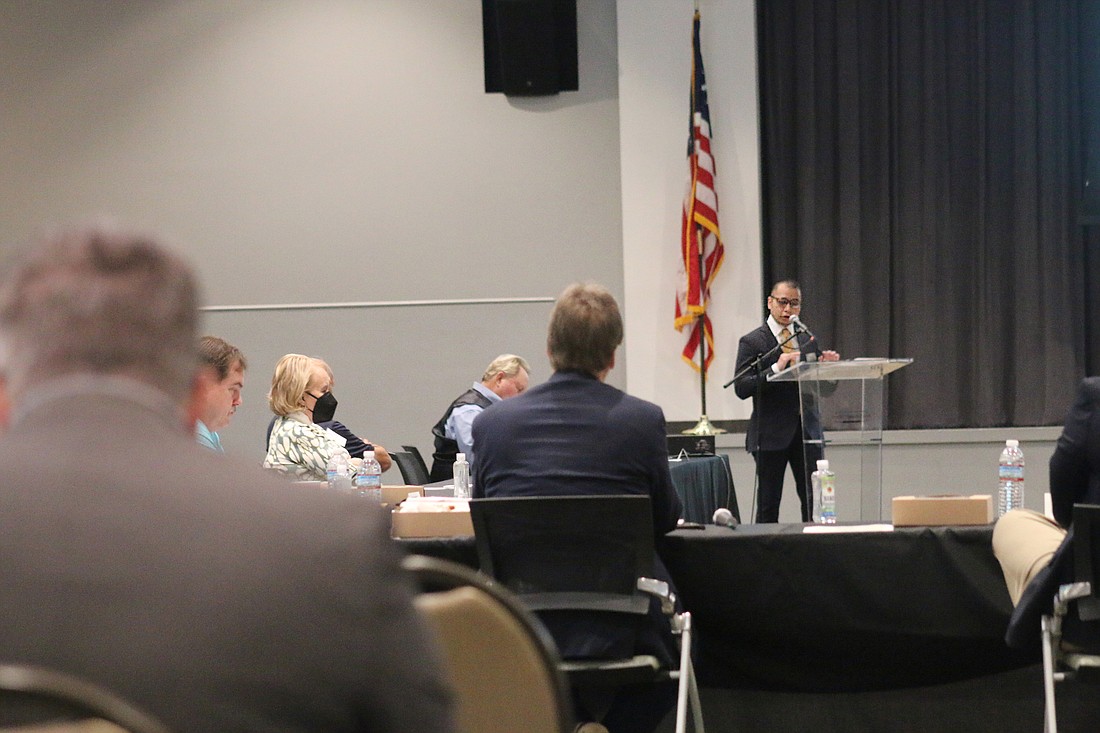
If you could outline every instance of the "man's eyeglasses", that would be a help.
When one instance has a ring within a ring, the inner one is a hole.
[[[798,299],[779,298],[774,296],[769,296],[772,300],[782,308],[789,307],[796,309],[800,308],[802,302]]]

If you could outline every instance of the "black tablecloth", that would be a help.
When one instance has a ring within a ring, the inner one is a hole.
[[[704,685],[828,692],[888,689],[956,680],[1015,668],[1035,660],[1007,648],[1002,639],[1012,609],[1000,569],[991,551],[991,527],[902,528],[886,533],[804,535],[802,525],[743,525],[735,530],[712,526],[699,530],[679,530],[666,537],[662,554],[687,608],[692,611],[698,640],[698,673]]]
[[[712,456],[693,457],[670,461],[670,469],[671,477],[684,506],[683,518],[688,522],[711,523],[715,509],[719,507],[727,507],[740,522],[740,515],[730,469],[728,455]]]

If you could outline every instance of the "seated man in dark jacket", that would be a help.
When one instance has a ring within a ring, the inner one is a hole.
[[[547,343],[549,359],[555,371],[547,381],[519,396],[490,406],[472,424],[477,455],[473,465],[475,497],[627,494],[648,495],[651,499],[654,529],[658,538],[674,529],[683,509],[669,473],[665,421],[661,407],[626,394],[603,382],[615,363],[615,352],[624,337],[619,308],[610,293],[599,285],[577,284],[566,289],[556,302],[550,321]],[[564,658],[611,657],[651,653],[669,664],[676,649],[668,622],[653,603],[647,624],[614,623],[601,619],[543,617]],[[639,733],[655,728],[674,703],[675,687],[657,690],[649,688],[621,691],[603,722],[612,731]],[[654,574],[667,581],[668,574],[656,558]],[[580,717],[592,714],[578,704]]]
[[[456,398],[432,429],[434,449],[430,478],[431,482],[442,481],[452,478],[454,465],[458,453],[463,453],[470,464],[474,461],[472,426],[474,419],[485,409],[494,403],[523,393],[528,387],[530,366],[524,358],[511,354],[502,354],[494,359],[485,370],[480,382],[474,382],[471,387]]]
[[[1053,598],[1059,585],[1072,581],[1072,513],[1074,503],[1100,503],[1100,377],[1090,377],[1082,381],[1050,461],[1050,489],[1054,520],[1030,510],[1013,510],[998,520],[993,537],[993,551],[1002,567],[1011,599],[1016,607],[1006,639],[1011,646],[1037,646],[1040,634],[1039,617],[1051,611]],[[1066,635],[1072,637],[1074,624],[1067,624]]]

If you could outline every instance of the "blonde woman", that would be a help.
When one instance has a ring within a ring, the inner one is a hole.
[[[350,464],[354,462],[336,435],[314,423],[313,414],[320,400],[323,405],[332,388],[332,378],[320,360],[299,354],[286,354],[276,365],[268,398],[272,411],[277,415],[268,440],[268,447],[263,466],[282,472],[302,480],[325,480],[327,462],[341,452]]]

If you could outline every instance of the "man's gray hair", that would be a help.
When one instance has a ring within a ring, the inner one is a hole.
[[[519,372],[521,368],[530,375],[531,371],[529,364],[524,358],[513,354],[502,354],[494,359],[487,367],[482,377],[483,382],[489,381],[497,375],[502,373],[505,377],[512,378],[516,376]]]
[[[47,238],[22,253],[0,273],[0,367],[12,393],[19,394],[31,386],[61,376],[84,374],[124,376],[140,380],[179,400],[187,396],[197,364],[196,343],[198,296],[196,280],[189,266],[149,237],[97,228],[64,232]]]

